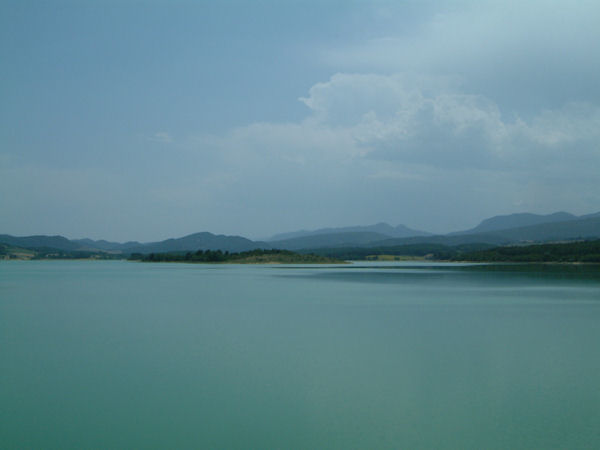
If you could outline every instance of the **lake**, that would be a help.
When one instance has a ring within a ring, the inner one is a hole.
[[[79,448],[408,448],[465,449],[600,448],[600,267],[391,263],[358,263],[340,266],[280,266],[149,264],[120,261],[0,261],[0,448]]]

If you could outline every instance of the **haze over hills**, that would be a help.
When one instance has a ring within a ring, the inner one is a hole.
[[[541,215],[529,213],[519,213],[507,215],[501,215],[492,217],[484,220],[477,226],[471,229],[452,233],[449,235],[462,234],[468,234],[486,232],[516,228],[547,223],[560,222],[578,219],[579,217],[569,213],[563,212],[559,212],[546,215]],[[581,218],[585,218],[588,216],[583,216]],[[589,217],[595,216],[590,214]]]
[[[600,212],[596,212],[598,213],[593,213],[579,216],[580,219],[585,219],[589,218],[600,217]]]
[[[348,233],[352,232],[359,233],[377,233],[385,236],[397,238],[416,236],[423,236],[432,235],[432,233],[412,229],[402,224],[400,224],[395,227],[383,222],[381,222],[373,225],[363,226],[354,226],[331,228],[325,228],[314,230],[303,230],[292,232],[277,234],[266,240],[270,242],[279,241],[307,236],[326,235],[331,235],[339,233]]]
[[[348,247],[377,248],[428,243],[452,246],[470,244],[483,244],[500,245],[592,239],[600,238],[600,213],[587,214],[579,217],[563,212],[546,215],[524,213],[493,217],[485,220],[472,229],[443,235],[434,235],[409,229],[403,226],[392,227],[384,223],[368,226],[342,227],[280,234],[273,237],[289,236],[288,238],[268,241],[255,241],[239,236],[216,235],[208,232],[199,232],[179,238],[147,243],[132,242],[118,243],[101,240],[82,239],[70,240],[62,236],[46,236],[42,235],[21,237],[0,234],[0,243],[13,247],[27,249],[55,249],[68,252],[100,252],[116,254],[178,252],[205,250],[217,250],[233,252],[242,252],[257,249],[267,249],[298,250]],[[389,234],[399,235],[419,233],[404,237],[394,237]]]
[[[388,239],[391,237],[375,232],[341,232],[337,233],[310,235],[275,241],[270,241],[269,244],[276,248],[288,250],[298,250],[308,248],[349,246],[358,245],[366,245]]]
[[[125,243],[121,243],[111,242],[104,240],[94,240],[85,238],[87,239],[78,239],[71,241],[81,245],[85,248],[90,249],[96,249],[108,251],[120,251],[125,249],[143,245],[139,242],[135,241],[130,241]]]
[[[600,237],[600,216],[590,217],[591,218],[576,219],[558,222],[541,223],[536,225],[474,233],[458,233],[425,237],[418,237],[398,239],[390,239],[378,242],[379,246],[415,244],[420,243],[437,243],[447,245],[458,245],[476,243],[483,243],[499,245],[504,245],[518,243],[547,242],[570,240],[592,239]]]

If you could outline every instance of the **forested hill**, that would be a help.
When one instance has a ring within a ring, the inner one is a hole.
[[[520,246],[494,246],[487,244],[466,244],[454,246],[439,244],[413,244],[367,248],[363,247],[339,247],[314,249],[310,251],[325,256],[347,260],[374,260],[378,259],[389,260],[409,258],[437,261],[503,262],[546,262],[569,263],[573,262],[590,263],[600,263],[600,240],[549,244],[539,244]]]

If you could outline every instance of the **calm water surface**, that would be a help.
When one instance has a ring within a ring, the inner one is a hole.
[[[0,261],[0,448],[462,448],[600,448],[600,268],[589,266],[481,266],[398,264],[359,264],[343,266],[261,266],[150,264],[122,262]]]

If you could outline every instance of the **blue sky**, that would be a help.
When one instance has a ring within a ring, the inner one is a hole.
[[[600,12],[597,2],[389,2],[259,2],[21,2],[0,4],[0,121],[0,232],[18,235],[45,234],[125,240],[155,240],[202,231],[258,237],[296,229],[389,222],[440,233],[468,227],[491,215],[525,211],[545,213],[564,210],[578,214],[600,211],[600,55],[598,51]]]

